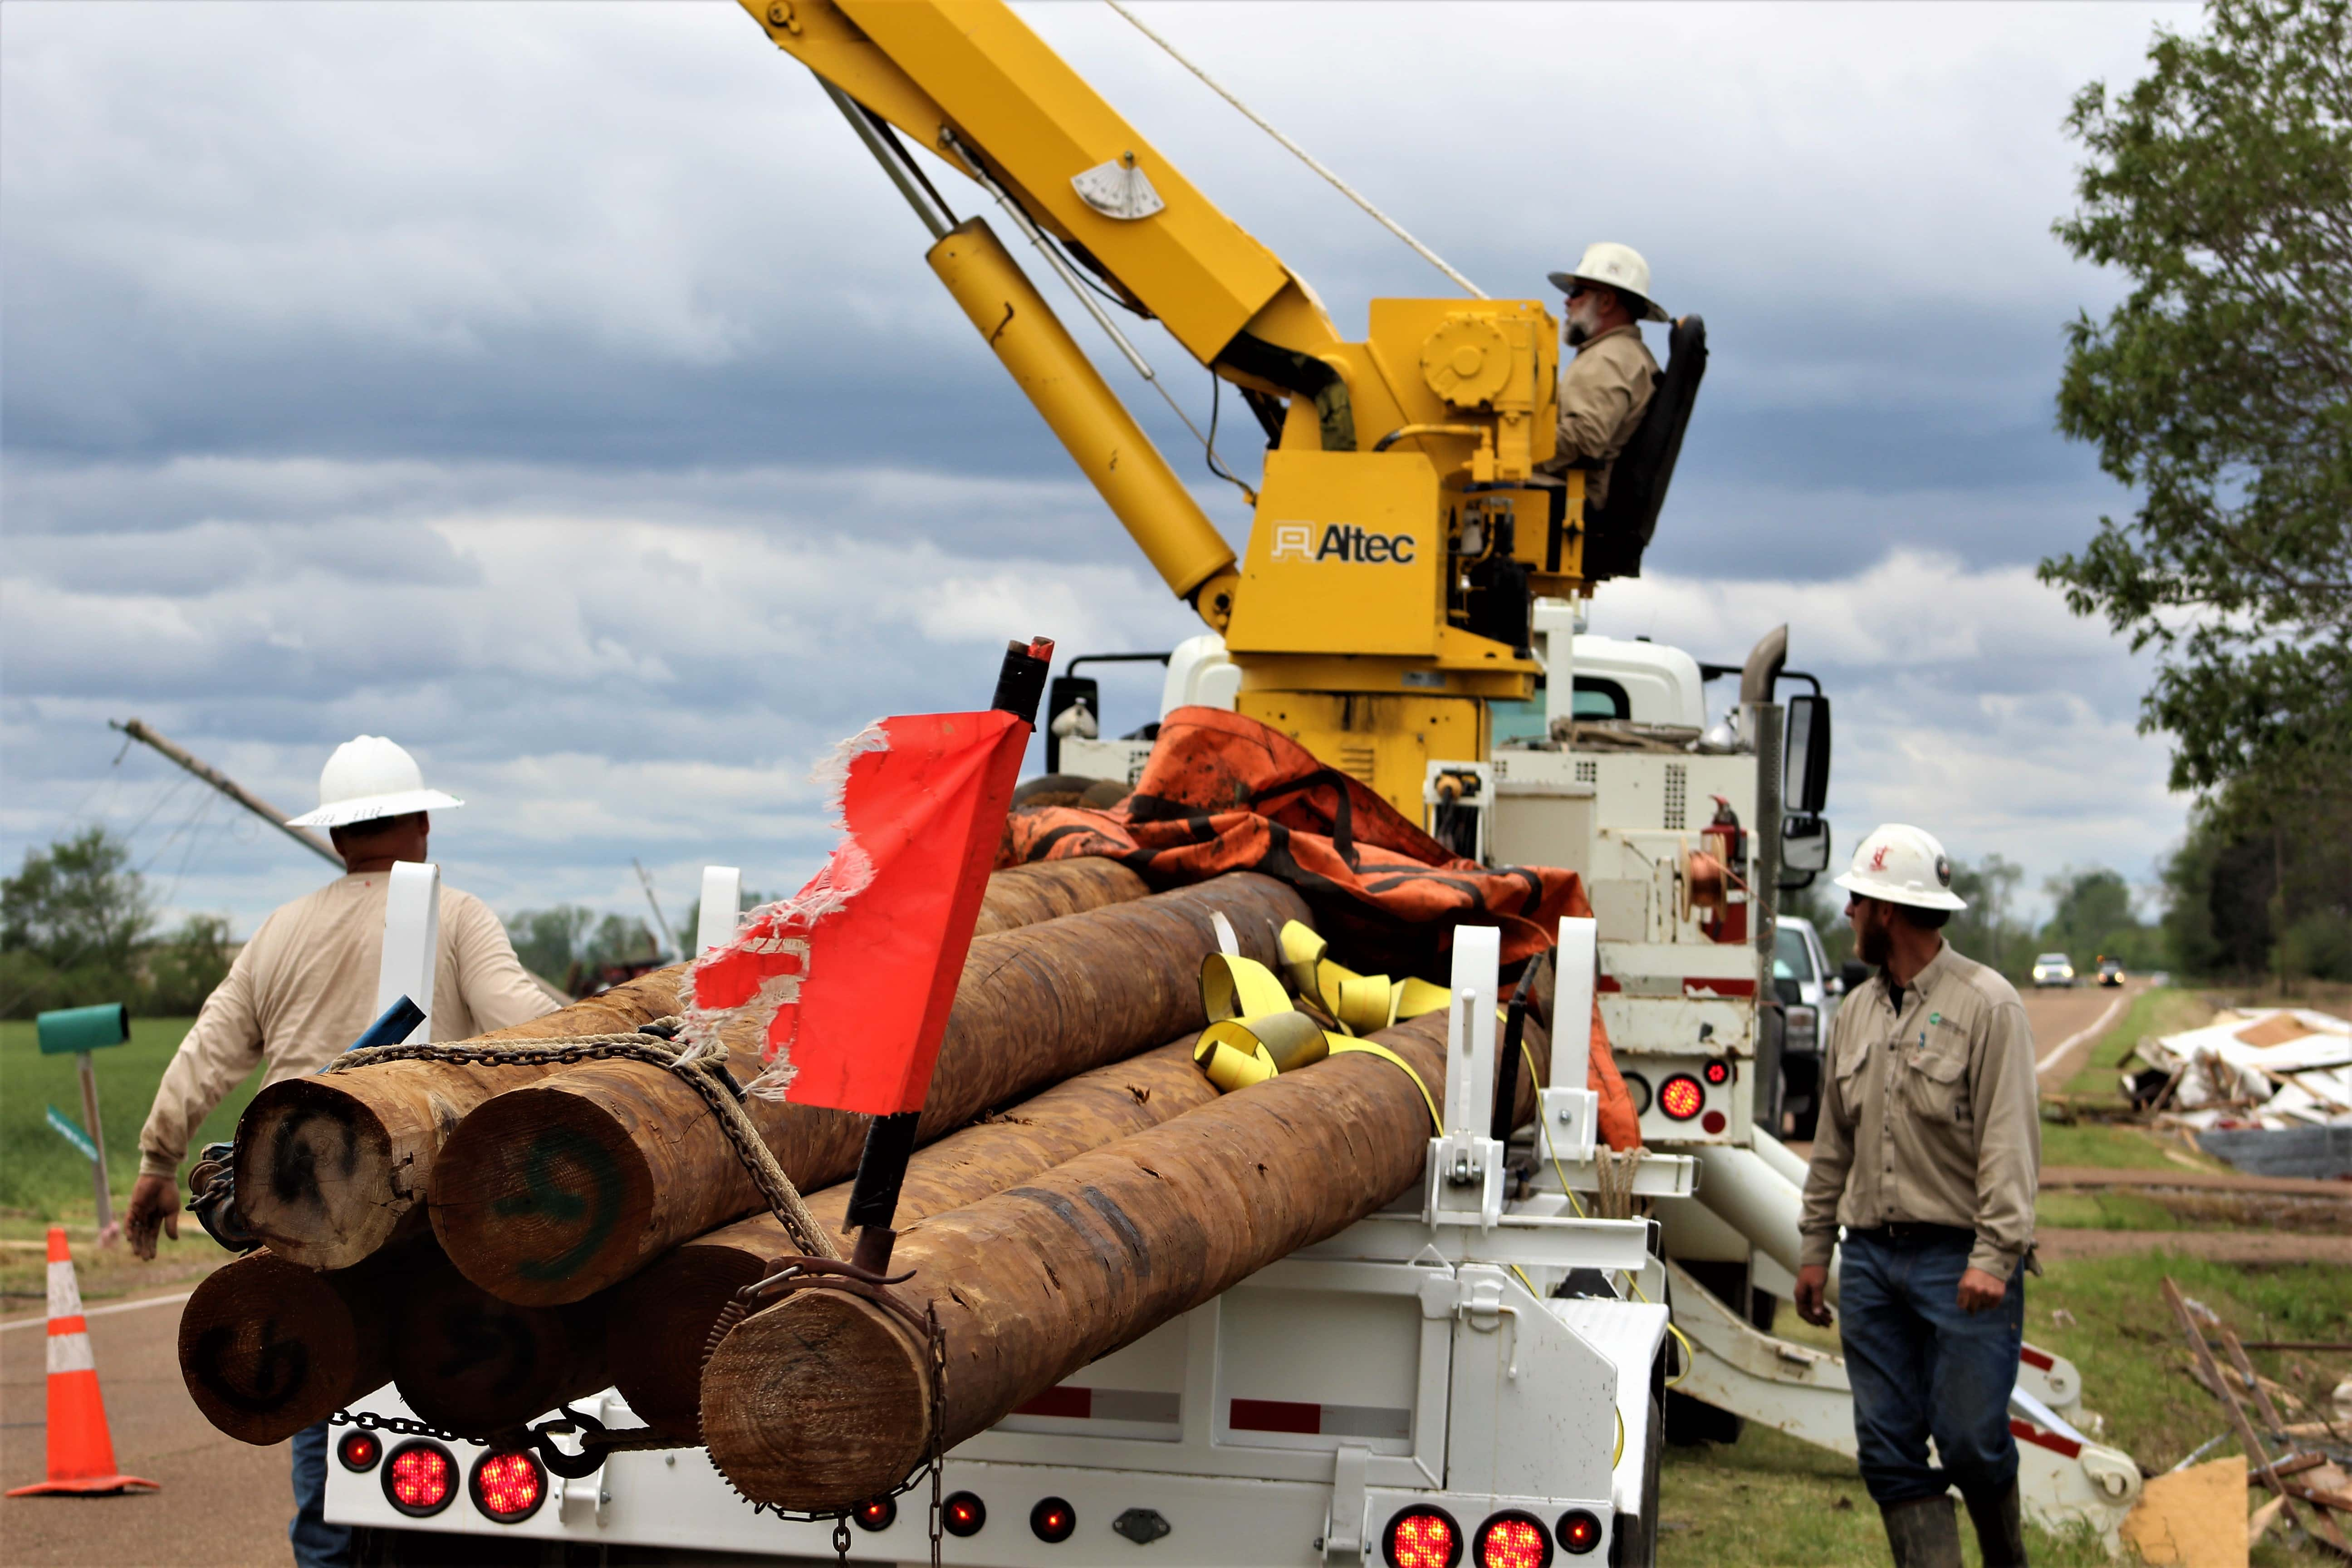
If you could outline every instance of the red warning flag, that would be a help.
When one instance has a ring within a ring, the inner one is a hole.
[[[843,837],[825,865],[796,896],[753,911],[732,942],[705,952],[694,964],[684,1010],[690,1037],[715,1038],[721,1014],[745,1010],[764,1025],[765,1086],[793,1102],[886,1116],[921,1109],[1033,725],[1010,712],[990,711],[886,718],[844,744],[839,817]]]

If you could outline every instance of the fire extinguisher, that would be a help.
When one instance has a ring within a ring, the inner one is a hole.
[[[1727,796],[1713,795],[1717,808],[1713,820],[1701,831],[1701,847],[1725,868],[1727,883],[1724,892],[1725,905],[1718,910],[1710,911],[1709,934],[1718,943],[1732,944],[1746,943],[1748,934],[1748,908],[1746,877],[1748,859],[1748,837]]]

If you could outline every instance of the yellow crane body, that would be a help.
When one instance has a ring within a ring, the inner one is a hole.
[[[1242,674],[1239,710],[1285,731],[1419,818],[1426,763],[1487,758],[1490,701],[1525,700],[1541,668],[1529,651],[1532,598],[1582,593],[1582,475],[1539,479],[1557,426],[1558,323],[1539,300],[1389,299],[1371,301],[1366,340],[1345,342],[1308,286],[1200,191],[1000,0],[740,0],[771,39],[850,100],[883,137],[892,129],[977,182],[1138,314],[1159,320],[1193,358],[1240,390],[1269,433],[1264,480],[1240,561],[984,222],[954,224],[929,253],[933,269],[1168,584],[1220,633]],[[1121,208],[1087,194],[1105,173],[1151,199]]]

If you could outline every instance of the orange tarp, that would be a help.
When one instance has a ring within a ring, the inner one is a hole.
[[[1055,805],[1011,813],[999,866],[1089,855],[1115,858],[1160,889],[1247,868],[1292,883],[1316,911],[1319,927],[1353,966],[1445,980],[1441,956],[1459,924],[1498,926],[1507,965],[1550,950],[1560,917],[1591,913],[1578,875],[1562,868],[1489,867],[1454,856],[1360,781],[1319,762],[1296,742],[1253,720],[1223,710],[1185,706],[1168,714],[1144,773],[1127,800],[1108,810]],[[1639,1146],[1638,1127],[1595,1009],[1590,1086],[1601,1093],[1601,1132],[1612,1149]]]

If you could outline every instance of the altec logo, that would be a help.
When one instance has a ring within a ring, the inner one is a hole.
[[[1350,524],[1324,524],[1318,538],[1315,524],[1301,522],[1276,523],[1270,561],[1337,561],[1367,563],[1411,563],[1415,558],[1416,540],[1409,533],[1382,534]]]

